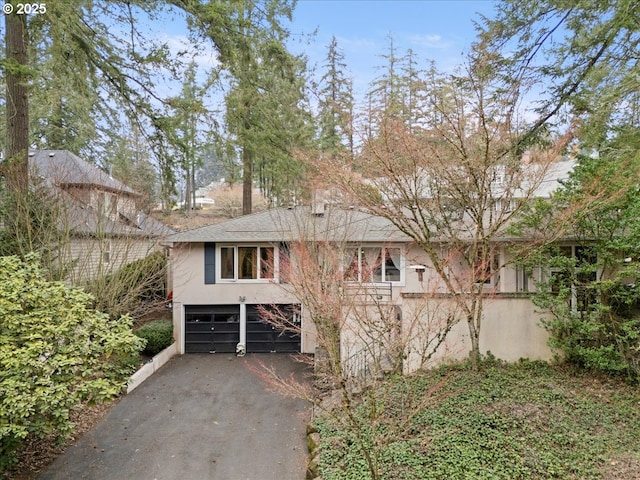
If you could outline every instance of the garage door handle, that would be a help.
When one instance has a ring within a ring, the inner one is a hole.
[[[215,331],[215,327],[211,327],[212,332],[214,329]]]

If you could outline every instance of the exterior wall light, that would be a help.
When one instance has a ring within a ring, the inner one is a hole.
[[[418,278],[419,282],[423,282],[423,275],[427,268],[423,265],[412,265],[408,267],[410,268],[408,269],[412,269],[416,271],[418,275]]]

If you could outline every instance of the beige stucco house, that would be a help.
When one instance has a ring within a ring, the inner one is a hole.
[[[71,152],[63,150],[38,150],[29,153],[29,164],[32,182],[49,204],[49,215],[54,218],[55,228],[50,229],[60,247],[54,252],[59,268],[64,269],[64,277],[73,284],[112,272],[161,248],[160,241],[166,236],[176,232],[138,209],[135,202],[141,195],[93,165],[83,160]]]
[[[345,364],[374,341],[371,332],[363,332],[363,323],[356,320],[366,310],[382,312],[397,322],[393,335],[404,335],[405,371],[422,367],[425,352],[443,322],[453,311],[450,298],[424,252],[387,220],[356,209],[295,207],[269,210],[170,236],[173,292],[174,334],[181,353],[202,352],[293,352],[314,353],[316,348],[316,331],[303,302],[296,296],[281,268],[285,263],[297,268],[292,246],[301,240],[310,240],[337,245],[343,259],[344,285],[341,294],[353,296],[353,322],[345,321],[341,341],[341,354]],[[490,352],[498,358],[514,361],[520,358],[549,359],[553,354],[547,344],[547,333],[540,325],[540,316],[530,300],[530,292],[544,272],[534,272],[534,279],[512,264],[508,247],[514,239],[496,239],[495,260],[490,277],[484,285],[484,320],[480,342],[482,352]],[[467,357],[469,350],[467,324],[462,320],[454,326],[429,359],[430,363]],[[299,333],[280,332],[261,317],[261,307],[274,305],[286,306],[300,327]]]
[[[465,268],[484,268],[483,280],[463,285],[454,294],[434,267],[424,249],[396,228],[389,220],[360,209],[321,203],[311,206],[273,209],[173,235],[167,238],[171,251],[174,333],[180,352],[288,352],[317,353],[319,329],[312,322],[308,296],[292,282],[292,273],[315,278],[319,293],[330,287],[321,276],[330,269],[313,267],[317,263],[327,264],[329,254],[338,259],[337,273],[339,285],[332,295],[342,298],[342,303],[329,305],[334,299],[326,297],[327,314],[340,309],[340,353],[344,367],[356,374],[370,363],[386,356],[383,352],[400,347],[403,371],[412,371],[425,366],[468,357],[471,345],[468,326],[456,300],[468,296],[465,289],[472,288],[482,292],[482,327],[480,331],[480,351],[508,361],[521,359],[548,360],[554,355],[547,343],[548,333],[540,324],[543,316],[532,303],[531,296],[538,281],[549,279],[552,273],[539,268],[529,272],[516,265],[512,247],[528,243],[526,239],[500,234],[491,240],[492,261],[479,267],[458,260],[464,240],[455,246],[445,239],[433,239],[432,248],[448,259],[446,266],[452,278],[465,279]],[[572,160],[561,160],[551,165],[535,192],[535,196],[548,197],[569,174],[575,164]],[[297,326],[296,331],[281,331],[265,318],[267,310],[279,307],[290,314],[289,325]],[[312,263],[304,261],[297,246],[307,243],[316,244]],[[562,244],[573,252],[578,248],[568,241]],[[504,208],[497,200],[495,208]]]

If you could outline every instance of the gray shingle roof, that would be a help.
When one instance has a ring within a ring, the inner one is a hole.
[[[29,163],[30,169],[42,177],[52,180],[57,184],[63,186],[77,185],[94,186],[112,192],[138,196],[140,195],[121,182],[113,178],[96,166],[85,161],[69,151],[63,150],[40,150],[29,153]]]
[[[136,218],[130,219],[118,218],[117,220],[101,214],[93,207],[83,204],[76,199],[64,192],[58,192],[64,203],[66,215],[59,221],[65,224],[60,227],[70,230],[75,235],[93,235],[100,233],[99,235],[141,237],[165,237],[176,232],[152,217],[141,212],[136,212]]]
[[[328,208],[323,216],[312,215],[309,207],[297,207],[295,208],[278,208],[248,215],[211,225],[178,233],[167,237],[166,241],[170,243],[213,242],[246,243],[291,241],[304,238],[320,240],[352,242],[410,242],[409,238],[400,232],[386,219],[356,210]]]
[[[60,228],[68,229],[76,235],[94,235],[98,233],[113,236],[156,237],[163,237],[176,232],[143,212],[132,212],[133,218],[128,218],[119,213],[117,217],[111,217],[99,212],[92,206],[82,202],[68,193],[66,189],[71,186],[78,186],[91,190],[101,190],[128,197],[139,197],[138,193],[123,183],[111,177],[96,166],[86,162],[71,152],[64,150],[40,150],[29,153],[29,166],[34,173],[44,179],[49,187],[55,189],[65,211],[64,218],[60,219]]]

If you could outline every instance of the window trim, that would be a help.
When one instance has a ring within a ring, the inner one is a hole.
[[[350,245],[345,248],[343,267],[343,272],[345,275],[344,281],[348,283],[360,283],[368,285],[390,284],[401,286],[405,286],[405,267],[406,257],[404,245],[394,244],[381,244],[370,244]],[[375,249],[379,249],[379,254],[378,258],[382,258],[381,267],[380,280],[370,280],[372,281],[363,280],[362,275],[363,271],[362,264],[364,254],[363,249]],[[385,249],[396,249],[400,251],[400,256],[399,260],[400,264],[398,268],[399,272],[399,280],[386,280]],[[358,259],[357,272],[357,279],[347,278],[346,273],[350,270],[353,251],[357,252]]]
[[[270,244],[216,244],[216,281],[219,283],[267,283],[279,281],[279,246]],[[252,249],[256,249],[255,256],[256,264],[255,266],[256,278],[240,278],[240,254],[239,249]],[[222,249],[231,249],[233,252],[233,278],[222,278],[222,272],[223,261],[222,258]],[[271,268],[271,275],[267,277],[263,277],[264,268],[262,262],[263,262],[262,249],[271,249],[273,252],[273,265]]]
[[[530,274],[525,267],[521,265],[517,265],[514,267],[515,273],[515,291],[522,293],[529,293],[534,291],[535,272],[531,271]]]
[[[568,300],[570,310],[575,313],[582,313],[588,311],[581,309],[578,287],[576,283],[572,282],[570,286],[570,296]],[[573,259],[577,262],[581,261],[578,253],[578,249],[588,248],[588,245],[580,244],[564,244],[558,246],[561,252],[564,250],[567,258]],[[548,267],[546,274],[546,281],[549,283],[554,275],[561,275],[566,271],[562,268],[558,267]],[[594,273],[593,271],[594,279],[590,281],[598,281],[603,274],[600,265]],[[599,259],[595,258],[596,265]]]
[[[482,285],[484,289],[494,289],[499,290],[502,286],[501,276],[502,270],[502,257],[500,249],[495,249],[490,256],[489,264],[484,266],[477,260],[474,263],[473,268],[477,271],[483,268],[485,269],[485,280],[480,279],[475,282]]]

